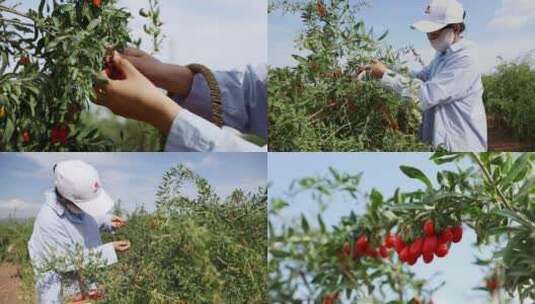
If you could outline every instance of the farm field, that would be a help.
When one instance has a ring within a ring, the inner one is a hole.
[[[223,196],[219,195],[220,188],[212,185],[203,177],[183,165],[177,165],[165,171],[157,188],[154,202],[147,203],[148,209],[141,205],[128,212],[119,201],[109,213],[127,218],[126,225],[117,231],[101,233],[103,243],[126,240],[132,245],[126,252],[117,252],[118,262],[106,268],[98,256],[84,256],[77,250],[69,251],[66,259],[50,260],[45,267],[64,275],[64,279],[77,278],[79,294],[84,303],[266,303],[267,264],[267,189],[265,184],[253,191],[245,191],[238,187],[224,190],[231,194]],[[40,270],[32,269],[28,252],[27,243],[32,233],[34,218],[8,218],[0,222],[0,303],[35,303],[35,280]],[[95,299],[87,286],[97,286],[104,296]],[[64,274],[61,270],[64,262],[73,263],[74,270]],[[131,160],[137,156],[128,156]]]

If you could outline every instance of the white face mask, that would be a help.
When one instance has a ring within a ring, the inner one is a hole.
[[[431,44],[434,49],[439,52],[443,52],[453,44],[455,40],[455,34],[453,30],[451,29],[445,29],[439,38],[430,41]]]

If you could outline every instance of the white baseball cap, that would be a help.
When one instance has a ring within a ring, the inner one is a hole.
[[[460,23],[464,22],[465,12],[463,6],[456,0],[432,0],[425,12],[426,18],[413,24],[411,28],[427,33],[433,32],[441,29],[450,24]]]
[[[54,168],[55,180],[55,186],[60,195],[73,203],[84,212],[94,217],[103,215],[110,211],[114,203],[108,194],[102,189],[101,184],[97,170],[92,166],[83,161],[77,160],[70,160],[57,163]]]

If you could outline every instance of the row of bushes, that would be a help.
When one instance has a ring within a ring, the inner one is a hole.
[[[499,124],[511,129],[516,139],[523,141],[531,141],[535,140],[535,130],[533,127],[535,123],[535,72],[528,63],[511,63],[501,63],[494,74],[484,76],[483,81],[485,89],[484,101],[488,116],[493,118]]]

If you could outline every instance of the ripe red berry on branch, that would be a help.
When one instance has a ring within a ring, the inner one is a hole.
[[[422,252],[423,244],[423,239],[421,238],[417,238],[410,246],[410,254],[411,260],[417,259],[421,256]]]
[[[365,235],[361,235],[357,240],[355,246],[358,252],[364,253],[367,250],[369,241],[367,236]]]
[[[400,254],[401,254],[402,250],[406,247],[406,245],[402,239],[401,236],[397,235],[392,238],[394,238],[393,243],[394,241],[394,247],[397,253]]]
[[[438,245],[435,251],[435,255],[438,257],[444,257],[448,254],[449,250],[448,244],[444,243],[442,243]]]
[[[93,6],[98,7],[96,8],[100,8],[102,4],[102,0],[92,0]]]
[[[387,258],[389,256],[388,253],[388,249],[385,245],[381,245],[379,248],[379,252],[380,254],[383,258]]]
[[[68,140],[69,131],[69,127],[66,125],[61,125],[57,124],[52,128],[51,133],[51,143],[61,143],[62,145],[66,145]]]
[[[385,238],[385,242],[384,242],[386,247],[389,248],[394,248],[395,246],[395,236],[394,236],[391,234],[389,232]]]
[[[453,233],[451,228],[446,228],[440,233],[439,240],[442,243],[448,243],[453,241]]]
[[[22,65],[29,65],[31,62],[29,57],[24,55],[25,56],[22,56],[19,60],[19,64]]]
[[[437,237],[435,236],[430,236],[432,237],[427,237],[424,239],[424,243],[422,249],[422,253],[424,256],[425,258],[426,254],[428,257],[433,255],[437,246]]]
[[[429,219],[425,221],[423,229],[426,236],[432,236],[435,234],[434,227],[434,222],[430,219]]]
[[[461,241],[463,233],[463,230],[461,225],[458,226],[453,228],[452,231],[453,237],[452,239],[454,243],[457,243]]]
[[[28,132],[29,131],[24,131],[22,134],[22,139],[24,143],[29,143],[30,141],[30,136]]]

